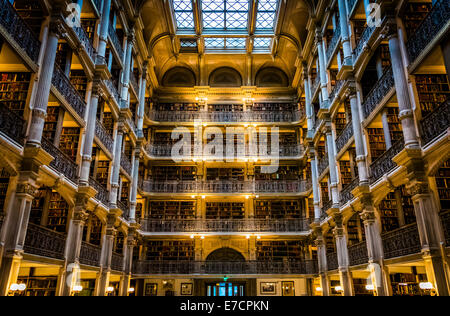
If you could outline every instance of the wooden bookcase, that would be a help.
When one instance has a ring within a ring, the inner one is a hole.
[[[107,161],[98,161],[97,169],[97,173],[96,180],[106,188],[108,183],[109,171],[110,161],[106,160]]]
[[[401,186],[399,189],[401,193],[401,200],[404,217],[405,221],[405,225],[408,225],[417,222],[414,209],[414,205],[412,201],[412,197],[408,191],[407,191],[405,186]]]
[[[352,182],[352,176],[351,165],[350,161],[344,160],[340,160],[339,162],[339,166],[341,177],[341,181],[343,188]]]
[[[241,104],[208,104],[208,111],[211,112],[242,112],[243,110],[243,105]]]
[[[436,108],[450,97],[450,87],[448,82],[447,75],[416,75],[415,78],[417,91],[422,112],[422,118],[433,112]]]
[[[277,173],[272,173],[270,174],[266,173],[262,173],[261,166],[255,166],[255,179],[258,180],[296,180],[301,179],[303,178],[302,171],[298,166],[279,166]]]
[[[113,251],[118,254],[123,254],[123,253],[125,238],[124,234],[122,232],[118,232],[114,242],[114,249]]]
[[[70,81],[74,87],[82,97],[84,101],[84,99],[86,95],[88,81],[86,76],[83,70],[71,70],[70,77]]]
[[[151,170],[152,170],[152,179],[156,181],[192,181],[196,179],[196,166],[153,166]]]
[[[348,243],[351,247],[351,245],[356,244],[360,242],[360,227],[358,221],[359,223],[359,215],[356,215],[351,218],[347,223],[347,233]]]
[[[50,106],[48,107],[47,108],[47,116],[44,125],[43,133],[43,137],[52,142],[54,141],[57,134],[59,118],[60,118],[61,107],[57,106]]]
[[[244,177],[245,177],[243,168],[208,168],[207,171],[207,180],[210,181],[218,180],[239,181],[244,181]]]
[[[419,282],[423,282],[426,281],[426,275],[420,275],[422,274],[417,275],[410,273],[398,273],[394,274],[390,274],[391,286],[392,286],[393,296],[421,296],[426,295],[424,291],[421,290],[419,286]]]
[[[104,112],[103,115],[103,120],[102,122],[103,126],[110,136],[112,137],[114,133],[114,120],[113,116],[111,112]]]
[[[390,107],[388,108],[387,109],[387,116],[390,134],[392,142],[393,143],[394,143],[402,138],[403,136],[402,128],[401,123],[399,117],[399,108]]]
[[[80,128],[76,127],[64,127],[62,130],[59,148],[63,152],[68,156],[75,162],[76,161],[79,143],[80,133]]]
[[[90,19],[82,18],[81,20],[81,24],[88,37],[92,45],[94,40],[95,35],[96,25],[96,20],[94,19]]]
[[[71,50],[70,46],[66,43],[58,43],[56,55],[55,60],[55,65],[59,66],[61,70],[65,71],[68,60],[68,57],[71,52]]]
[[[355,296],[373,296],[373,292],[366,289],[367,281],[367,279],[365,279],[353,278],[353,284],[354,292]]]
[[[196,203],[193,201],[151,201],[149,206],[150,206],[148,218],[152,219],[175,220],[186,219],[194,219],[196,210]]]
[[[126,181],[122,181],[122,183],[120,199],[123,202],[128,203],[129,199],[130,191],[130,182]]]
[[[328,182],[324,181],[321,181],[320,183],[321,195],[323,204],[324,203],[330,200],[329,195]]]
[[[48,193],[48,189],[42,188],[40,189],[39,189],[35,195],[34,199],[32,200],[30,214],[29,218],[29,222],[37,225],[41,225],[42,218],[45,205]]]
[[[18,277],[18,284],[26,284],[26,290],[21,294],[15,294],[18,296],[55,296],[56,292],[57,282],[57,276],[53,277]]]
[[[50,195],[48,214],[47,228],[62,233],[66,232],[67,225],[69,212],[69,206],[65,200],[61,196],[61,195],[56,192],[51,192]]]
[[[308,210],[309,218],[311,219],[315,219],[315,215],[314,202],[314,198],[308,198]]]
[[[432,6],[432,1],[424,2],[415,2],[409,1],[404,12],[403,18],[402,18],[407,35],[408,39],[412,35],[413,35],[422,22],[431,10]]]
[[[252,107],[251,108],[252,111],[263,111],[282,112],[290,112],[295,111],[297,107],[295,103],[254,103]]]
[[[153,109],[156,111],[199,111],[200,109],[199,105],[196,103],[155,103]],[[148,100],[147,103],[149,102]]]
[[[379,52],[382,65],[383,69],[383,72],[387,70],[392,65],[391,60],[390,54],[389,47],[388,45],[380,45],[379,48]]]
[[[147,249],[146,255],[146,259],[152,261],[160,261],[164,260],[173,261],[178,261],[194,260],[194,241],[191,240],[187,241],[180,240],[178,241],[149,241],[146,243]]]
[[[330,232],[324,236],[324,240],[327,251],[327,253],[332,253],[336,251],[336,246],[332,232]]]
[[[97,245],[97,246],[101,245],[102,231],[102,222],[96,216],[92,216],[89,224],[90,228],[90,234],[89,243],[93,245]]]
[[[438,171],[436,174],[435,179],[439,197],[440,201],[440,210],[445,211],[450,210],[450,160],[447,160]]]
[[[386,152],[386,145],[384,136],[384,132],[382,128],[368,128],[367,131],[369,140],[371,157],[372,162],[382,155]]]
[[[206,219],[243,219],[245,216],[245,208],[244,203],[234,202],[206,202]]]
[[[20,0],[13,1],[13,5],[17,13],[21,16],[24,21],[31,29],[35,38],[39,38],[40,33],[45,14],[41,7],[40,3],[38,1]]]
[[[299,219],[304,218],[305,208],[305,200],[255,200],[255,217],[258,219]]]
[[[257,241],[256,244],[257,256],[257,260],[262,262],[273,261],[295,260],[299,260],[302,256],[302,242],[298,241]]]
[[[346,114],[345,112],[338,112],[335,119],[335,123],[336,135],[339,136],[346,126],[347,125]]]
[[[399,228],[400,227],[398,211],[398,202],[394,192],[392,192],[387,195],[385,199],[380,202],[379,208],[381,215],[382,232],[388,232]]]
[[[10,174],[3,168],[1,168],[0,171],[0,214],[1,214],[5,213],[4,209],[7,192],[9,184]]]
[[[23,116],[29,89],[31,74],[24,72],[0,72],[0,105],[10,109],[18,115]]]

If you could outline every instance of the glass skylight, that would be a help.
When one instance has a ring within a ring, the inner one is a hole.
[[[206,29],[221,30],[236,30],[240,29],[242,30],[247,29],[248,25],[249,7],[249,0],[203,0],[202,3],[203,27]]]
[[[259,50],[264,50],[269,49],[272,43],[272,38],[261,38],[257,37],[259,38],[255,38],[253,44],[254,49]]]
[[[178,29],[194,29],[195,27],[194,16],[193,12],[192,1],[190,0],[173,0],[174,11]]]
[[[259,0],[258,5],[256,24],[256,30],[273,30],[275,27],[276,14],[278,7],[278,0]]]
[[[235,38],[213,37],[207,37],[209,38],[205,38],[205,45],[206,49],[218,50],[227,49],[245,49],[246,47],[246,38]]]

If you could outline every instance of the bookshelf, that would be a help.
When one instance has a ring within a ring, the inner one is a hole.
[[[339,136],[346,126],[347,125],[346,114],[345,112],[338,112],[335,119],[335,123],[336,135]]]
[[[305,200],[255,200],[255,215],[257,219],[300,219],[304,217],[305,204]],[[314,213],[314,208],[312,210]]]
[[[196,103],[158,103],[154,104],[154,110],[157,111],[198,111],[200,110],[200,106]],[[149,101],[145,102],[149,104]]]
[[[130,189],[130,182],[122,180],[122,184],[121,191],[120,200],[123,202],[128,203],[129,199]]]
[[[358,221],[359,221],[359,215],[357,214],[351,218],[347,223],[347,237],[349,246],[356,244],[360,242],[359,236],[360,228]]]
[[[340,160],[339,163],[341,178],[341,182],[343,187],[344,187],[352,182],[352,174],[351,165],[350,161],[344,160]]]
[[[86,76],[83,70],[71,70],[70,75],[70,81],[74,87],[79,93],[82,97],[84,99],[86,95],[88,81]]]
[[[194,201],[151,201],[150,203],[149,218],[152,219],[172,220],[189,219],[195,219],[196,205]]]
[[[353,23],[353,31],[355,39],[355,43],[357,44],[358,43],[360,39],[362,34],[367,26],[367,21],[365,20],[354,20]]]
[[[207,174],[206,176],[208,181],[220,180],[237,181],[244,181],[244,169],[242,168],[208,168],[207,170]]]
[[[262,173],[262,167],[260,166],[255,166],[255,179],[258,180],[268,180],[266,181],[273,180],[296,180],[301,179],[303,178],[302,174],[302,170],[297,166],[279,166],[277,173],[272,173],[270,174],[266,173]]]
[[[65,200],[56,192],[51,192],[50,197],[48,211],[48,217],[47,228],[62,233],[66,232],[67,222],[69,211],[69,206]]]
[[[404,185],[399,188],[401,195],[400,193],[401,198],[402,208],[404,216],[405,221],[405,225],[416,223],[416,218],[414,209],[414,205],[412,201],[412,197],[406,189]]]
[[[385,199],[380,202],[379,208],[381,217],[382,231],[384,232],[388,232],[399,228],[400,226],[398,215],[398,203],[394,192],[392,192],[387,195]]]
[[[409,1],[405,9],[404,14],[402,18],[407,35],[408,39],[412,35],[413,35],[422,22],[431,10],[432,6],[432,2],[415,2]]]
[[[311,219],[315,219],[315,214],[314,203],[314,199],[312,198],[308,198],[308,210],[309,218]]]
[[[353,278],[353,284],[354,292],[355,296],[373,296],[373,292],[367,290],[366,287],[367,283],[367,279],[365,279]]]
[[[47,198],[48,190],[44,188],[40,188],[36,193],[31,205],[30,215],[29,218],[29,222],[37,225],[41,225],[42,218],[46,199]]]
[[[415,78],[417,91],[420,104],[422,112],[422,117],[424,117],[431,113],[442,103],[447,100],[450,96],[450,87],[448,82],[447,75],[416,75]]]
[[[55,60],[55,64],[59,66],[62,70],[65,70],[67,65],[68,59],[68,57],[70,53],[70,46],[66,43],[58,43],[56,55]]]
[[[81,20],[81,24],[88,37],[91,44],[93,44],[95,34],[96,24],[96,20],[94,19],[90,19],[82,18]]]
[[[379,55],[381,60],[383,71],[383,72],[390,68],[392,64],[391,61],[389,47],[388,45],[383,45],[382,43],[379,48]]]
[[[22,0],[16,0],[12,2],[17,13],[21,16],[24,21],[31,29],[34,34],[35,38],[39,38],[40,33],[42,24],[45,14],[41,7],[40,3],[36,1]]]
[[[152,170],[152,176],[153,180],[158,181],[176,181],[174,180],[183,181],[194,181],[196,177],[196,166],[181,166],[183,167],[175,166],[153,166],[151,170]]]
[[[370,146],[370,150],[372,162],[382,155],[386,152],[386,145],[384,136],[384,132],[382,128],[368,128],[367,130],[369,141]]]
[[[206,202],[206,219],[243,219],[245,216],[245,210],[244,203],[234,202]]]
[[[55,296],[56,292],[57,282],[57,277],[18,277],[18,284],[26,284],[26,290],[19,296]]]
[[[110,136],[112,137],[114,133],[114,119],[111,112],[104,112],[103,114],[103,118],[102,122],[103,126]]]
[[[30,83],[31,75],[30,73],[22,72],[0,72],[0,105],[10,109],[18,115],[23,116],[27,98]]]
[[[146,259],[152,261],[160,261],[164,260],[173,261],[179,261],[194,260],[194,241],[191,240],[187,241],[180,240],[178,241],[149,241],[146,243],[147,249],[146,255]]]
[[[59,147],[61,151],[65,153],[68,156],[75,162],[76,161],[78,149],[80,133],[80,128],[78,127],[64,127],[62,130]]]
[[[90,234],[89,243],[93,245],[97,245],[97,246],[101,245],[102,229],[102,222],[96,216],[92,216],[91,218],[90,225]]]
[[[450,160],[447,160],[437,172],[435,178],[437,189],[440,201],[440,208],[441,212],[445,211],[450,210]]]
[[[258,261],[270,261],[299,260],[302,256],[302,243],[299,241],[256,241],[256,253]]]
[[[97,172],[96,180],[106,188],[108,183],[109,171],[110,162],[108,161],[100,160],[102,161],[98,161]]]
[[[359,177],[359,170],[358,170],[356,150],[355,148],[350,148],[349,150],[349,154],[351,158],[352,166],[352,167],[354,174],[355,177]]]
[[[52,142],[54,142],[55,138],[57,134],[58,124],[60,113],[61,108],[58,106],[51,106],[47,107],[47,116],[44,125],[43,133],[43,137]]]
[[[392,142],[393,143],[394,143],[401,139],[403,136],[402,128],[401,123],[399,117],[399,108],[390,107],[388,108],[387,109],[387,116],[389,129]]]
[[[3,168],[1,168],[0,171],[0,215],[5,213],[4,209],[9,182],[10,174]]]
[[[208,104],[208,111],[213,112],[242,112],[243,110],[243,105],[241,104]]]
[[[141,203],[137,203],[136,205],[136,209],[135,213],[136,219],[144,218],[143,217],[143,204]]]
[[[336,251],[334,238],[333,237],[331,232],[324,236],[324,240],[327,252],[328,253],[332,253]]]
[[[390,274],[391,286],[392,286],[393,296],[422,296],[426,294],[419,287],[419,282],[426,281],[426,275],[418,274],[418,275],[411,273],[397,273],[395,274]]]
[[[119,254],[123,254],[124,243],[125,241],[125,237],[123,233],[119,231],[115,239],[114,250],[115,253]]]
[[[282,112],[291,112],[296,110],[296,104],[292,103],[254,103],[252,107],[251,108],[252,111],[263,111]]]
[[[330,200],[329,195],[328,182],[325,181],[321,181],[320,184],[321,194],[322,202],[324,203]]]

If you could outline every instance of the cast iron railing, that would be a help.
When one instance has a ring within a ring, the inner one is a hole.
[[[421,252],[421,245],[418,228],[416,223],[403,227],[393,231],[382,234],[382,238],[384,253],[384,258],[389,259],[413,254],[417,254]]]
[[[383,175],[387,174],[396,168],[397,164],[392,159],[403,150],[404,146],[404,139],[402,138],[397,141],[397,142],[393,144],[391,148],[373,162],[370,167],[371,173],[371,180],[370,178],[371,183],[374,183],[380,179]]]
[[[128,175],[132,176],[132,165],[129,159],[122,153],[120,162],[120,166],[126,171]]]
[[[68,156],[55,146],[50,141],[45,138],[42,138],[41,143],[42,148],[55,159],[49,164],[54,170],[63,174],[67,178],[71,180],[72,182],[77,183],[78,179],[78,165]]]
[[[111,269],[115,271],[122,271],[124,266],[124,258],[123,254],[119,254],[114,252],[112,253],[111,262]]]
[[[321,158],[319,159],[318,164],[318,174],[319,176],[323,174],[325,170],[329,167],[329,161],[328,154],[326,154]]]
[[[349,262],[350,266],[355,266],[365,264],[367,264],[369,259],[368,258],[367,246],[366,241],[361,242],[348,247]]]
[[[121,62],[125,61],[124,60],[124,52],[121,44],[116,32],[111,24],[109,26],[108,34],[111,40],[113,46],[117,53]]]
[[[98,119],[96,122],[95,130],[95,134],[101,143],[105,146],[108,151],[112,154],[114,153],[114,141],[103,125]]]
[[[344,205],[350,201],[354,199],[352,192],[359,184],[359,177],[356,177],[351,183],[345,186],[342,190],[340,194],[340,198],[341,205]]]
[[[395,86],[393,71],[390,67],[377,82],[367,96],[362,106],[363,110],[364,117],[366,120],[380,103],[388,94]]]
[[[424,145],[428,144],[448,130],[450,126],[450,98],[444,102],[440,106],[427,116],[420,122],[421,126],[421,134]]]
[[[101,251],[101,247],[87,243],[88,242],[82,242],[79,259],[80,263],[83,264],[91,266],[99,266],[100,264]]]
[[[22,145],[24,144],[24,133],[26,126],[26,121],[21,117],[16,114],[4,105],[0,103],[0,131],[2,132],[12,139],[18,143]]]
[[[59,67],[60,66],[55,65],[52,80],[52,84],[61,95],[66,101],[83,120],[86,109],[86,104],[82,95],[78,92],[64,73]]]
[[[357,44],[353,54],[354,54],[354,62],[356,62],[364,50],[365,47],[375,30],[376,30],[376,26],[369,26],[364,29],[364,30]]]
[[[327,261],[327,265],[328,271],[333,271],[338,269],[339,267],[338,261],[338,257],[336,252],[332,252],[334,253],[327,253],[326,257]]]
[[[341,30],[340,25],[339,23],[337,27],[334,31],[334,34],[328,45],[328,50],[327,48],[326,54],[327,62],[331,60],[330,59],[335,51],[339,43],[341,36]]]
[[[44,227],[31,223],[29,222],[25,240],[24,249],[25,253],[51,258],[58,259],[64,259],[64,255],[66,240],[66,235],[62,233],[56,232]]]
[[[98,201],[102,202],[105,206],[109,206],[109,191],[101,184],[94,179],[92,178],[89,179],[89,183],[97,192],[97,193],[95,197]]]
[[[345,127],[336,140],[336,148],[338,153],[345,147],[353,136],[354,134],[353,129],[352,122],[349,122]]]

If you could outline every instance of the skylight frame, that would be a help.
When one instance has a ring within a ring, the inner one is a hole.
[[[259,0],[258,2],[256,16],[255,26],[255,30],[261,32],[266,32],[271,31],[272,33],[275,29],[277,20],[277,13],[279,10],[280,4],[280,0]],[[272,22],[268,24],[268,20]]]
[[[194,31],[196,26],[194,14],[194,6],[192,0],[172,0],[172,2],[176,27],[178,31]]]
[[[248,33],[249,28],[251,0],[200,0],[200,8],[202,17],[201,21],[203,30],[206,32],[221,31],[219,32],[239,31]],[[221,22],[214,22],[218,25],[212,25],[211,17],[213,19],[221,18]],[[240,23],[240,25],[238,26],[231,24],[231,19],[235,23]],[[233,6],[233,10],[229,8]],[[242,7],[235,7],[240,6]]]

